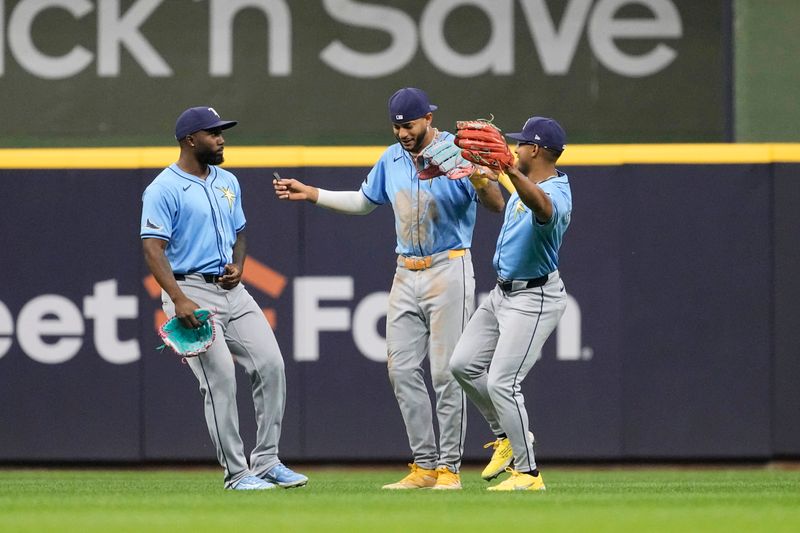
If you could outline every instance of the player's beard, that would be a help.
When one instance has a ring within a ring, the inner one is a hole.
[[[204,152],[200,152],[197,154],[197,158],[200,163],[206,165],[219,165],[224,162],[224,156],[222,152],[212,151],[206,151]]]
[[[403,144],[399,136],[395,135],[396,140],[400,143],[404,150],[412,154],[418,154],[424,147],[423,145],[427,131],[428,130],[424,130],[418,135],[413,136],[413,140],[414,142],[412,148],[407,148],[405,144]]]

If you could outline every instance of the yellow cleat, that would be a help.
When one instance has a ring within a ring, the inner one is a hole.
[[[497,485],[488,488],[489,491],[519,491],[523,490],[532,491],[545,491],[546,489],[541,475],[535,477],[529,474],[524,474],[509,468],[505,470],[510,473],[510,477]]]
[[[446,466],[441,466],[436,469],[437,477],[436,483],[433,487],[434,490],[458,490],[462,489],[460,477],[458,473],[451,472]]]
[[[424,469],[413,463],[408,465],[412,471],[408,475],[398,482],[390,484],[384,485],[382,489],[399,490],[410,489],[433,488],[437,481],[437,470]]]
[[[485,444],[484,448],[494,447],[494,451],[489,463],[482,472],[481,476],[484,480],[489,481],[493,479],[506,470],[513,460],[513,451],[508,437],[500,439],[499,438],[492,442]],[[528,432],[528,437],[531,444],[535,442],[534,436],[532,432]]]
[[[499,438],[492,442],[485,444],[484,448],[494,447],[494,451],[489,463],[482,472],[481,477],[488,482],[496,477],[508,467],[513,459],[513,451],[508,437],[500,439]]]

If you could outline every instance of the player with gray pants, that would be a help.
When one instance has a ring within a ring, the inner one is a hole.
[[[465,399],[461,389],[449,370],[450,356],[474,308],[475,281],[469,249],[459,254],[445,251],[433,255],[430,267],[419,270],[406,267],[406,258],[400,256],[390,294],[387,324],[388,371],[391,383],[403,417],[415,463],[424,469],[432,470],[441,465],[453,468],[456,473],[460,465],[466,428]],[[432,384],[435,392],[437,422],[440,429],[440,451],[437,450],[432,420],[431,405],[421,369],[427,352],[429,359]]]
[[[162,171],[144,192],[140,234],[146,263],[162,289],[163,309],[169,317],[177,316],[186,327],[200,327],[193,311],[201,307],[213,311],[215,338],[208,351],[186,360],[198,380],[203,399],[207,425],[219,462],[224,469],[224,487],[236,490],[259,490],[306,485],[308,478],[289,469],[278,459],[278,446],[285,403],[286,388],[283,359],[273,333],[262,311],[241,283],[246,254],[245,225],[239,182],[233,174],[217,166],[223,162],[224,141],[222,131],[236,125],[237,121],[223,121],[211,107],[194,107],[183,112],[177,120],[175,134],[180,146],[180,159]],[[257,424],[257,442],[248,462],[239,432],[234,359],[243,365],[250,379]]]
[[[178,284],[185,295],[201,308],[214,310],[215,340],[209,349],[199,357],[189,357],[186,361],[198,380],[204,400],[205,415],[210,435],[215,446],[219,463],[225,468],[226,485],[232,486],[245,476],[252,474],[261,477],[280,462],[278,458],[278,446],[285,403],[286,387],[283,359],[275,337],[261,309],[241,283],[227,291],[216,283],[206,281],[202,275],[195,273],[184,277]],[[256,446],[251,453],[249,467],[239,430],[234,359],[243,366],[250,380],[257,423]],[[166,293],[162,290],[162,305],[167,316],[175,316],[175,305]]]
[[[457,345],[450,363],[450,368],[470,399],[479,409],[496,437],[492,459],[482,473],[484,479],[491,480],[505,470],[511,474],[509,478],[488,490],[546,490],[535,461],[532,441],[529,437],[529,419],[520,385],[541,355],[543,345],[555,328],[566,307],[566,293],[558,271],[558,251],[571,218],[572,198],[567,175],[555,169],[555,163],[565,147],[566,137],[563,129],[555,120],[533,116],[525,124],[522,132],[506,135],[517,140],[518,163],[507,171],[517,191],[508,201],[493,260],[498,276],[498,283],[470,320]],[[514,468],[508,468],[513,458]]]
[[[477,202],[496,212],[502,211],[504,201],[497,185],[477,176],[452,179],[442,176],[427,180],[419,178],[419,153],[434,142],[452,140],[452,134],[431,128],[433,106],[423,90],[404,87],[389,98],[389,115],[397,143],[389,147],[371,170],[358,191],[331,191],[310,186],[293,179],[275,179],[275,194],[282,200],[305,200],[341,213],[362,215],[372,212],[378,205],[391,204],[395,217],[397,266],[390,294],[387,321],[388,372],[403,418],[414,461],[410,473],[398,482],[385,485],[384,489],[461,489],[460,468],[466,423],[464,394],[447,369],[452,351],[474,307],[474,278],[470,252]],[[423,362],[427,355],[430,363],[440,437],[438,448],[435,437],[430,397],[424,379]]]

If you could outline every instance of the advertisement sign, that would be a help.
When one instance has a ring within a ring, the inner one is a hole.
[[[704,142],[725,140],[726,95],[730,69],[724,42],[729,19],[724,16],[725,0],[564,0],[392,0],[388,1],[324,0],[297,2],[280,0],[7,0],[0,5],[0,97],[6,103],[5,119],[16,126],[0,135],[1,146],[170,145],[173,123],[182,108],[209,104],[226,116],[242,120],[239,139],[250,144],[381,145],[389,131],[386,101],[400,87],[417,86],[425,89],[439,108],[435,118],[439,126],[451,129],[456,120],[493,116],[505,130],[530,115],[558,116],[574,143],[647,142]]]

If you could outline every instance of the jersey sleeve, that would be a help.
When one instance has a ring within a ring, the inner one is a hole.
[[[544,191],[550,198],[553,208],[553,212],[550,220],[545,223],[540,223],[532,212],[531,214],[534,226],[538,229],[546,231],[551,230],[560,221],[569,215],[571,211],[571,204],[568,197],[560,187],[549,187]]]
[[[367,177],[362,184],[360,190],[369,201],[375,204],[381,205],[386,204],[389,200],[386,190],[386,174],[385,159],[383,156],[374,167],[370,171]]]
[[[143,203],[141,220],[140,235],[141,239],[150,238],[156,238],[169,241],[172,235],[173,227],[173,218],[172,214],[177,211],[177,205],[173,196],[160,185],[153,183],[144,192],[142,198]]]

